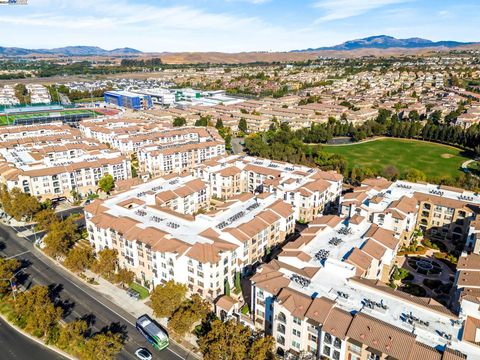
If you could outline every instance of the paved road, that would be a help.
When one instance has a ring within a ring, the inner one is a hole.
[[[42,360],[65,360],[65,358],[19,333],[11,328],[8,324],[5,323],[3,319],[0,319],[0,351],[2,359],[19,360],[29,359]]]
[[[468,172],[473,173],[469,170],[468,166],[472,163],[477,162],[475,161],[480,161],[480,159],[476,158],[478,159],[471,159],[464,162],[461,166],[464,172]],[[480,177],[474,174],[471,174],[475,177],[480,178]]]
[[[33,244],[22,238],[18,237],[12,229],[0,223],[0,254],[7,257],[16,256],[18,259],[28,263],[24,271],[26,275],[24,279],[18,278],[27,287],[37,284],[51,286],[59,295],[59,300],[62,301],[67,315],[65,320],[70,321],[77,318],[85,317],[92,321],[93,332],[99,331],[108,327],[122,331],[127,337],[125,348],[117,358],[121,359],[135,359],[134,353],[137,348],[142,347],[149,348],[154,355],[154,359],[174,360],[185,359],[194,359],[193,355],[188,354],[173,343],[167,349],[160,352],[154,350],[135,328],[135,318],[92,289],[63,269],[55,266],[50,260],[33,248]]]

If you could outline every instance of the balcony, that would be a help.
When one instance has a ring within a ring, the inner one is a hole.
[[[318,332],[318,329],[316,327],[309,325],[308,324],[307,330],[312,333],[315,334],[319,333]]]
[[[348,348],[348,351],[355,354],[360,355],[361,355],[362,351],[362,348],[359,346],[355,346],[357,345],[350,344]]]

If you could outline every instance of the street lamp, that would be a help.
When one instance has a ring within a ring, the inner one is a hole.
[[[12,281],[16,276],[18,274],[24,270],[22,269],[20,269],[9,278],[4,278],[0,279],[1,280],[5,281],[9,281],[12,291],[14,299],[15,302],[16,300],[16,294],[15,296],[16,288],[16,283]]]

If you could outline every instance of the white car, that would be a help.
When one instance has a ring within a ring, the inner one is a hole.
[[[138,348],[135,353],[136,357],[142,360],[152,360],[152,355],[147,349],[143,348]]]

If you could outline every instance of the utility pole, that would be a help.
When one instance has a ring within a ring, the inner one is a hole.
[[[16,301],[16,283],[12,281],[16,276],[18,274],[24,270],[22,269],[20,269],[9,278],[4,278],[0,279],[1,280],[5,281],[9,281],[12,290],[13,298],[14,296],[14,301]]]

